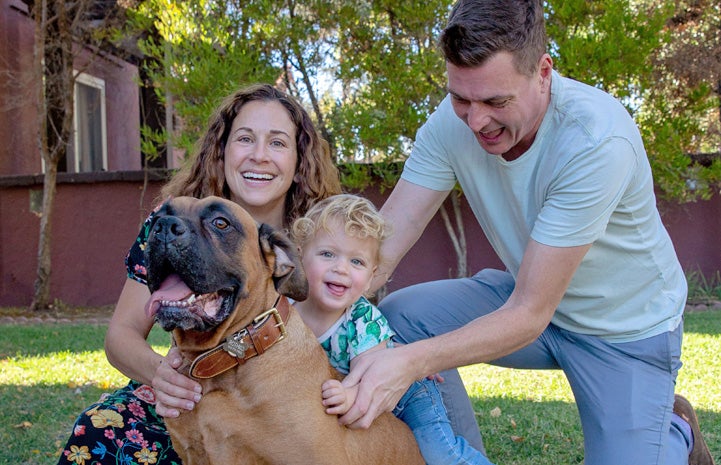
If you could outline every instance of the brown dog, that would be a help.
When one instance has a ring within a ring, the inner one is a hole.
[[[406,425],[389,413],[381,415],[369,430],[351,430],[340,426],[336,418],[325,413],[321,401],[321,383],[337,375],[314,336],[284,296],[297,300],[306,299],[307,283],[294,247],[283,235],[266,225],[258,225],[246,211],[233,202],[215,197],[198,200],[187,196],[169,200],[157,213],[151,229],[146,252],[150,288],[153,293],[147,308],[165,330],[170,331],[185,360],[181,371],[200,380],[204,396],[194,409],[166,422],[174,447],[185,465],[242,464],[271,464],[282,465],[423,464],[415,439]]]

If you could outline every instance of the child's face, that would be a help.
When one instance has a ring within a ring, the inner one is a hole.
[[[303,249],[302,261],[309,284],[308,302],[317,310],[341,313],[361,297],[369,288],[376,265],[376,260],[379,244],[375,238],[360,238],[347,235],[340,222],[331,223],[330,233],[323,229],[319,230]]]

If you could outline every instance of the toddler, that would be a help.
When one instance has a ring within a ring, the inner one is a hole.
[[[292,236],[301,250],[302,261],[309,284],[308,299],[293,305],[316,336],[329,357],[332,366],[345,375],[354,364],[354,358],[364,352],[392,346],[391,338],[394,334],[384,316],[363,296],[368,292],[375,269],[380,260],[380,247],[389,230],[382,217],[369,200],[353,195],[341,194],[320,201],[292,225]],[[454,436],[435,379],[423,379],[413,383],[394,409],[393,414],[406,423],[413,432],[425,461],[430,465],[468,464],[492,465],[483,454],[469,445],[463,437]],[[323,402],[329,414],[342,415],[351,407],[358,389],[344,388],[338,380],[330,380],[323,384]]]

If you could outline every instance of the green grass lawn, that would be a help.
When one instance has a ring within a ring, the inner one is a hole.
[[[38,324],[23,326],[0,326],[0,400],[4,419],[0,427],[0,464],[55,464],[68,436],[75,417],[103,393],[123,385],[128,381],[107,363],[102,349],[106,326]],[[561,372],[514,370],[479,365],[463,368],[461,372],[472,398],[489,457],[498,465],[554,465],[583,463],[583,447],[579,420],[568,384]],[[683,351],[684,366],[679,375],[677,390],[691,399],[697,408],[700,421],[710,447],[717,461],[721,458],[721,393],[719,388],[721,376],[721,311],[688,314]],[[168,335],[156,328],[151,334],[151,342],[159,351],[167,347]]]

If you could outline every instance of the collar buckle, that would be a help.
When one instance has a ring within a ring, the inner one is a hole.
[[[275,306],[257,316],[253,321],[254,325],[257,327],[264,325],[267,319],[272,316],[276,322],[275,327],[279,329],[280,335],[277,340],[278,341],[283,340],[287,334],[285,324],[279,312]]]

